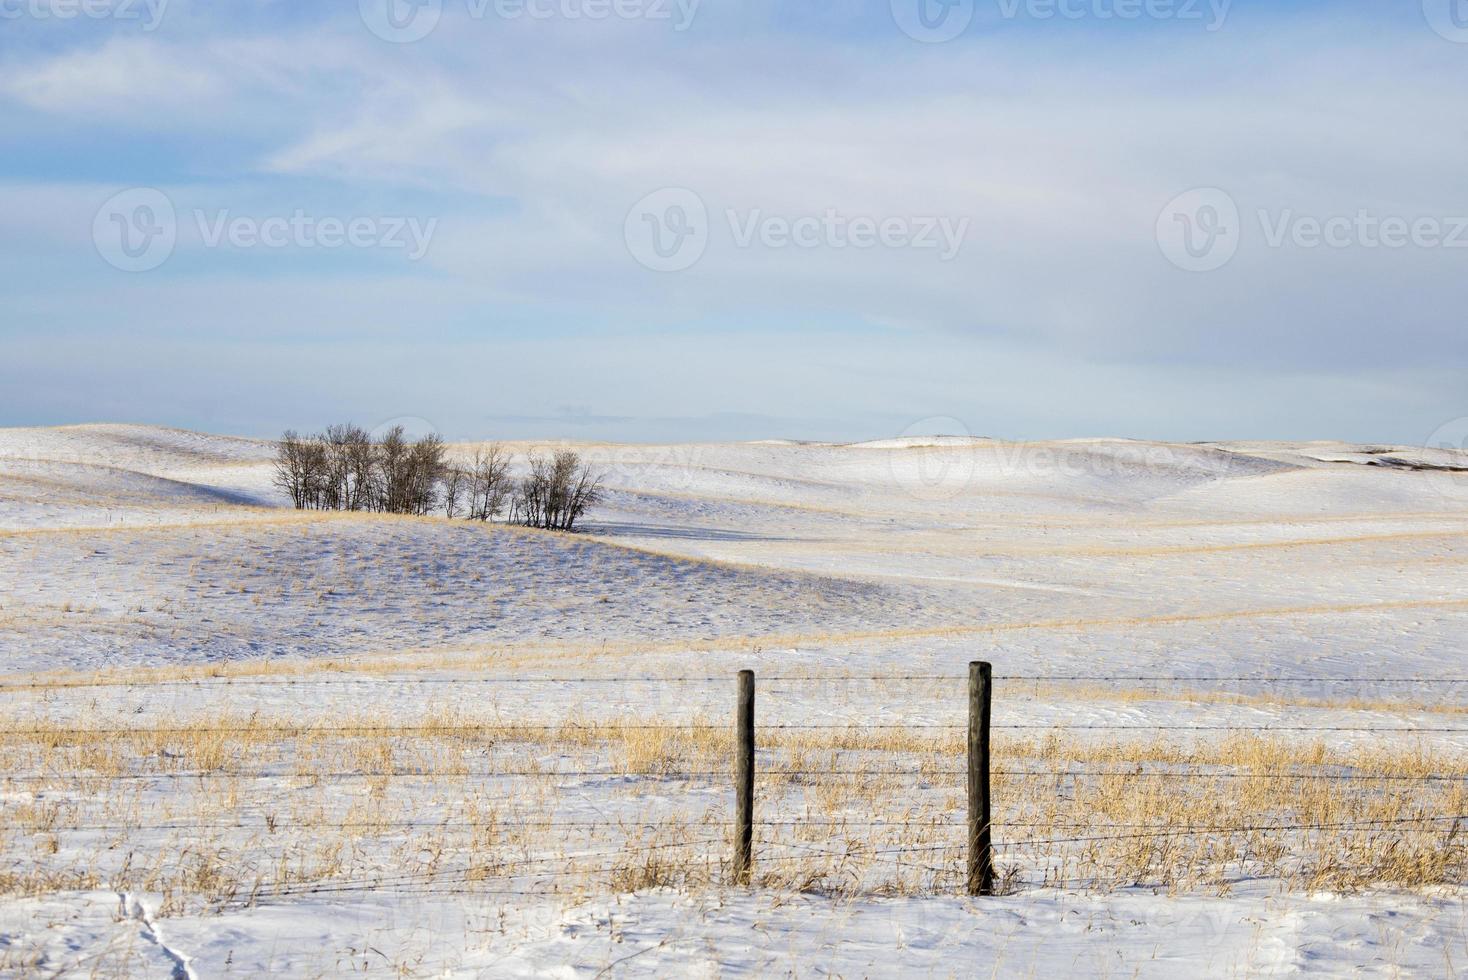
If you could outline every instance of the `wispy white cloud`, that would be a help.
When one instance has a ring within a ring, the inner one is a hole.
[[[121,284],[87,254],[83,289],[27,307],[98,333],[112,328],[89,317],[128,289],[168,312],[131,327],[142,347],[176,337],[183,321],[224,324],[235,339],[257,318],[261,350],[364,330],[453,345],[476,323],[527,350],[587,360],[588,399],[615,415],[757,409],[750,395],[779,402],[782,417],[819,407],[780,393],[786,383],[853,414],[899,415],[926,393],[954,416],[992,411],[996,385],[1033,417],[1095,431],[1097,401],[1113,399],[1116,428],[1191,424],[1202,438],[1219,413],[1198,404],[1180,419],[1158,407],[1182,377],[1265,387],[1274,407],[1325,423],[1331,415],[1291,390],[1368,398],[1406,430],[1421,421],[1425,387],[1450,386],[1442,365],[1468,366],[1468,345],[1453,314],[1468,298],[1460,251],[1268,248],[1255,213],[1468,215],[1468,192],[1458,174],[1466,134],[1451,124],[1468,68],[1461,51],[1415,23],[1378,30],[1293,17],[1202,35],[1002,33],[931,47],[781,33],[659,32],[640,25],[453,23],[418,45],[385,45],[349,22],[181,40],[162,34],[8,57],[0,97],[76,126],[105,116],[169,138],[169,171],[188,163],[189,142],[252,134],[229,171],[156,181],[183,203],[265,210],[285,202],[399,211],[415,208],[440,221],[431,252],[416,268],[340,268],[291,284],[216,260],[191,272],[189,242],[161,276]],[[793,218],[829,210],[875,218],[938,215],[969,222],[960,253],[949,262],[914,250],[738,247],[725,212]],[[1220,186],[1240,204],[1246,236],[1234,261],[1213,274],[1185,273],[1165,261],[1154,237],[1159,210],[1179,191]],[[709,247],[689,271],[659,275],[636,265],[622,237],[629,206],[665,185],[694,189],[711,214]],[[772,324],[822,339],[802,355],[843,367],[795,375],[723,349],[725,332],[754,333]],[[691,405],[608,405],[625,382],[612,366],[659,385],[690,356],[726,358],[738,370],[704,375],[684,392]],[[66,250],[88,246],[74,208],[27,209],[4,225]],[[548,335],[570,322],[599,339],[595,360],[554,346]],[[1022,366],[1035,399],[995,382],[989,364]],[[640,339],[649,328],[689,337],[687,349]],[[854,401],[842,377],[854,370],[870,378]],[[960,353],[909,361],[905,349]],[[833,322],[851,326],[845,338],[824,333]],[[78,192],[55,184],[41,198]]]
[[[26,64],[10,64],[0,91],[29,108],[71,116],[117,113],[128,116],[167,111],[217,98],[222,90],[220,72],[200,64],[152,38],[116,38],[95,48],[70,51]]]

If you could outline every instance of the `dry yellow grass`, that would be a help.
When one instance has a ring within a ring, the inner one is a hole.
[[[587,718],[528,724],[457,708],[390,720],[349,711],[303,721],[259,712],[175,717],[167,725],[122,732],[87,716],[0,724],[0,788],[5,794],[0,853],[23,861],[0,879],[0,893],[35,894],[76,886],[144,889],[164,894],[168,909],[256,900],[307,887],[488,887],[494,883],[581,893],[658,886],[706,888],[724,881],[730,734],[718,721],[694,717],[695,728],[649,727],[656,718]],[[1277,878],[1288,887],[1350,889],[1379,885],[1416,888],[1465,880],[1468,857],[1453,817],[1468,812],[1468,756],[1414,747],[1340,751],[1328,746],[1243,735],[1188,743],[1153,737],[1118,741],[1080,740],[1058,732],[995,741],[995,835],[1010,888],[1044,883],[1103,889],[1128,885],[1224,891],[1241,875]],[[958,731],[853,727],[761,731],[757,881],[761,887],[852,894],[924,894],[957,890],[962,859],[963,749]],[[593,790],[597,805],[558,819],[564,805]]]
[[[627,672],[614,673],[622,658],[651,652],[647,645],[601,643],[596,645],[516,644],[467,653],[441,651],[424,655],[401,654],[370,657],[220,661],[198,666],[171,666],[89,671],[59,671],[17,676],[0,687],[17,693],[190,684],[269,683],[306,685],[356,679],[411,682],[430,673],[452,671],[471,683],[479,676],[528,680],[540,677],[620,680]],[[1040,680],[1001,680],[1007,696],[1037,701],[1150,702],[1252,705],[1368,711],[1409,711],[1452,715],[1468,714],[1468,704],[1443,703],[1407,693],[1386,697],[1313,697],[1299,694],[1288,685],[1267,693],[1191,689],[1186,681],[1137,685],[1098,681],[1057,683]],[[902,690],[905,695],[951,698],[962,679],[956,677],[908,684]],[[667,661],[651,668],[639,664],[637,674],[654,678],[704,673],[707,668]],[[831,672],[794,667],[779,670],[783,678],[830,682],[865,679]],[[683,653],[738,649],[727,640],[664,645],[667,650]],[[742,646],[757,657],[766,641],[750,641]],[[1257,685],[1270,682],[1266,677],[1239,683]],[[553,671],[545,670],[547,661],[556,663]],[[1406,687],[1402,691],[1421,691],[1422,687]],[[1346,679],[1326,685],[1352,683]]]

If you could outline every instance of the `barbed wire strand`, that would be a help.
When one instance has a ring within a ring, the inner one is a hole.
[[[620,777],[675,780],[732,779],[733,768],[716,770],[615,769],[544,770],[540,769],[470,770],[439,771],[415,769],[328,771],[285,771],[279,772],[226,769],[119,773],[25,772],[0,773],[0,781],[45,782],[51,781],[100,782],[143,781],[155,779],[226,779],[300,781],[348,781],[386,779],[477,779],[555,777],[584,778],[609,778]],[[1468,781],[1468,774],[1396,775],[1344,773],[1164,771],[1132,769],[1074,770],[997,770],[991,770],[991,777],[1018,778],[1094,778],[1183,779],[1195,780],[1252,779],[1358,782],[1429,783]],[[880,768],[755,768],[754,777],[787,778],[810,776],[909,776],[925,778],[935,776],[967,776],[968,769]]]
[[[340,782],[383,779],[416,779],[579,778],[612,778],[619,777],[662,780],[704,780],[733,778],[731,770],[629,770],[625,769],[559,770],[524,769],[489,771],[358,770],[338,772],[268,772],[221,769],[197,771],[102,774],[46,772],[0,774],[0,781],[31,782],[116,782],[161,779],[212,779],[279,780],[286,782],[331,780]],[[1128,770],[992,770],[990,776],[1009,778],[1110,778],[1216,780],[1245,780],[1254,779],[1351,782],[1444,783],[1468,781],[1468,775],[1386,775],[1345,773],[1149,771]],[[909,776],[925,778],[935,776],[967,776],[967,769],[876,768],[786,769],[755,768],[755,777],[786,778],[813,776]]]
[[[508,734],[520,731],[575,731],[595,733],[601,730],[707,731],[732,730],[733,725],[704,723],[624,724],[611,721],[606,722],[524,723],[489,723],[469,725],[333,726],[231,726],[82,728],[0,728],[0,737],[12,736],[80,738],[94,736],[120,737],[201,734],[247,734],[257,736],[298,737],[314,735],[358,735],[379,734],[406,737],[430,737],[495,733]],[[1448,733],[1468,735],[1468,727],[1415,726],[1217,725],[1143,724],[1058,722],[992,724],[990,729],[1031,730],[1182,731]],[[967,724],[901,723],[849,723],[780,723],[760,725],[760,730],[836,730],[843,731],[888,730],[966,730]]]
[[[388,675],[355,677],[329,676],[308,678],[290,677],[213,677],[149,680],[44,681],[0,683],[0,690],[55,690],[116,687],[128,688],[226,686],[318,686],[336,684],[398,685],[431,684],[458,685],[571,684],[699,684],[730,683],[732,675],[686,676],[590,677],[578,676],[544,677],[405,677]],[[1176,675],[1029,674],[995,675],[994,681],[1043,682],[1229,683],[1282,684],[1324,683],[1353,685],[1374,684],[1468,684],[1468,677],[1362,677],[1227,675],[1180,676]],[[965,684],[967,675],[890,674],[886,675],[767,675],[757,678],[762,683],[933,682]]]

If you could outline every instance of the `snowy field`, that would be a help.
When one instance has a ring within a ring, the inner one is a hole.
[[[0,431],[0,974],[106,976],[410,975],[885,976],[1457,975],[1468,971],[1468,455],[1391,446],[900,440],[861,444],[576,445],[606,474],[607,497],[576,536],[428,518],[293,512],[271,487],[271,443],[131,425]],[[962,898],[964,675],[976,658],[995,664],[995,836],[1005,895]],[[746,666],[759,675],[756,886],[727,885],[732,677]]]

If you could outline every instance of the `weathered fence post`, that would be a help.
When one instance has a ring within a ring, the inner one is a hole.
[[[733,876],[736,883],[747,883],[750,879],[752,860],[754,758],[754,674],[752,670],[741,670],[738,675],[736,723],[735,808],[735,834]]]
[[[994,886],[993,858],[990,824],[990,716],[992,685],[992,668],[990,662],[970,662],[968,691],[969,709],[968,742],[968,860],[967,891],[969,895],[992,895]]]

